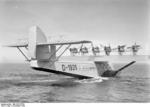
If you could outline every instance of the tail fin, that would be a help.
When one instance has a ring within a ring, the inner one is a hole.
[[[28,45],[29,55],[31,58],[31,60],[48,60],[50,55],[49,47],[47,46],[37,46],[38,43],[45,43],[47,42],[47,38],[46,37],[39,27],[35,26],[31,27],[29,34],[29,43]]]

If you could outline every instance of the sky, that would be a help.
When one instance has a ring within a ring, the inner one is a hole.
[[[110,44],[114,46],[121,44],[131,45],[135,43],[141,44],[145,53],[149,52],[144,50],[150,49],[150,37],[148,36],[149,32],[149,14],[148,12],[149,8],[148,4],[148,0],[0,0],[0,62],[19,61],[23,61],[23,58],[16,49],[5,48],[1,46],[4,44],[10,43],[22,38],[28,38],[28,31],[31,26],[38,25],[42,29],[46,36],[50,36],[54,37],[60,35],[64,35],[64,36],[72,39],[76,38],[88,40],[91,40],[97,43],[100,43],[105,45]]]

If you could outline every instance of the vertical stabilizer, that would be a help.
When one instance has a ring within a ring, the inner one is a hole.
[[[47,43],[47,39],[43,32],[41,30],[38,26],[35,26],[31,27],[29,34],[29,45],[28,47],[29,53],[31,60],[48,60],[50,55],[49,48],[49,47],[45,45],[43,46],[37,46],[38,43]]]

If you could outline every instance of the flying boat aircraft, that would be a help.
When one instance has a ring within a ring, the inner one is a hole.
[[[30,31],[28,41],[24,42],[14,43],[16,44],[7,45],[8,47],[12,47],[17,48],[30,64],[31,68],[35,70],[58,74],[69,76],[80,79],[94,78],[109,77],[113,77],[115,76],[121,71],[136,62],[134,61],[132,61],[128,63],[124,66],[117,70],[113,70],[112,66],[111,65],[108,60],[98,60],[100,61],[95,60],[93,54],[93,59],[89,60],[80,61],[78,60],[71,60],[65,61],[67,60],[61,60],[62,55],[73,45],[81,44],[81,45],[80,51],[84,54],[86,54],[88,52],[86,48],[81,46],[84,44],[91,44],[94,53],[94,51],[95,51],[99,52],[99,48],[93,48],[93,46],[92,42],[87,40],[73,41],[54,41],[48,42],[46,37],[45,35],[39,27],[35,26],[30,29]],[[25,48],[28,52],[28,54],[25,54],[22,50],[22,48]],[[61,50],[63,46],[66,46],[64,50],[61,52],[59,52],[60,48]],[[74,50],[69,50],[71,51],[75,51],[76,54],[77,52],[77,51],[74,47]],[[60,53],[59,54],[59,55],[56,54]],[[81,58],[83,57],[81,56],[80,56]]]

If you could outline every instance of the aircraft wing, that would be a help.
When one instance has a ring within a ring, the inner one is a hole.
[[[48,45],[65,45],[72,44],[76,44],[89,43],[93,43],[91,41],[83,40],[81,41],[59,41],[46,43],[40,43],[36,44],[39,46]]]
[[[14,43],[6,45],[3,46],[5,47],[27,47],[28,46],[28,42],[17,42],[19,43]]]
[[[52,42],[44,43],[40,43],[36,44],[39,46],[50,45],[62,45],[75,44],[89,43],[91,43],[91,41],[83,40],[81,41],[60,41]],[[19,43],[14,43],[6,45],[3,46],[7,47],[27,47],[28,46],[28,42],[17,42]]]

